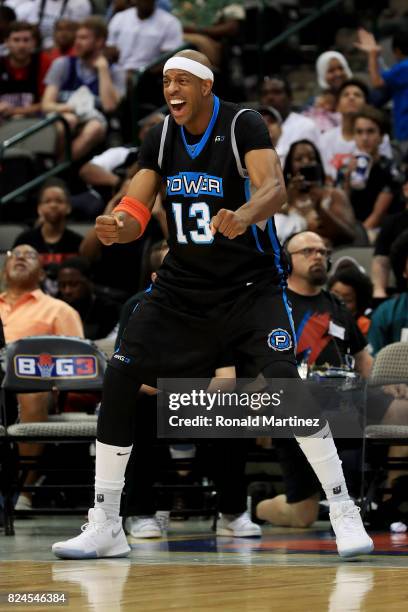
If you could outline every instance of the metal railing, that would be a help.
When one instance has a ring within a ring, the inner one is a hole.
[[[71,147],[71,137],[69,125],[62,115],[54,113],[44,119],[39,121],[32,126],[16,134],[0,143],[0,163],[4,159],[6,150],[10,149],[18,143],[37,133],[51,125],[58,122],[62,123],[64,130],[64,156],[63,160],[33,179],[8,193],[0,198],[0,206],[7,203],[29,191],[40,184],[48,178],[57,174],[70,167],[72,162]]]
[[[288,28],[268,42],[263,42],[263,33],[264,21],[261,16],[257,21],[258,31],[257,41],[258,39],[258,67],[260,79],[264,77],[264,55],[269,52],[294,34],[302,30],[311,23],[344,2],[344,0],[328,0],[327,2],[313,10],[309,15],[307,15],[302,19]],[[265,8],[264,3],[262,8]]]

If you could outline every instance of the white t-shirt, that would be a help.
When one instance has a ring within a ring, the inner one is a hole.
[[[18,6],[22,4],[22,0],[5,0],[4,5],[13,9],[16,10]]]
[[[151,62],[162,53],[176,48],[182,45],[183,41],[182,24],[176,17],[161,9],[157,8],[149,18],[140,20],[134,7],[115,14],[108,26],[109,28],[108,45],[116,46],[120,53],[119,62],[120,66],[126,70],[140,69]]]
[[[53,32],[55,21],[63,17],[76,21],[80,21],[92,14],[92,7],[89,0],[68,0],[64,12],[61,14],[64,2],[61,0],[46,0],[42,20],[40,26],[41,33],[43,37],[43,48],[51,48],[53,45]],[[39,21],[39,17],[41,5],[41,0],[20,0],[15,9],[18,20],[37,24]]]
[[[301,115],[300,113],[291,112],[282,124],[282,133],[277,144],[276,149],[283,167],[288,152],[291,145],[298,140],[307,139],[314,143],[319,149],[320,133],[314,122],[310,119]]]
[[[335,180],[337,176],[338,170],[348,162],[350,158],[358,152],[357,146],[354,140],[345,140],[342,134],[342,127],[338,126],[327,131],[321,136],[320,147],[325,174]],[[380,154],[392,160],[393,156],[389,136],[385,134],[379,148]]]
[[[307,222],[305,218],[297,212],[292,210],[287,214],[279,213],[275,213],[274,218],[275,225],[277,236],[281,244],[285,242],[288,237],[295,233],[303,231],[307,229]]]

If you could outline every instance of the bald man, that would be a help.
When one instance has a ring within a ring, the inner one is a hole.
[[[286,273],[272,218],[287,199],[280,165],[264,121],[258,113],[221,100],[212,93],[213,75],[208,59],[197,51],[178,52],[163,67],[163,91],[170,113],[164,122],[151,130],[143,143],[139,160],[140,170],[131,183],[127,194],[111,214],[97,217],[96,233],[103,244],[124,243],[140,238],[149,220],[156,196],[164,187],[163,201],[169,229],[169,251],[154,283],[131,316],[118,349],[107,368],[97,434],[96,453],[95,507],[89,510],[87,527],[75,538],[54,544],[53,551],[60,558],[88,558],[126,556],[130,550],[118,515],[126,465],[132,448],[133,417],[137,408],[136,392],[143,382],[156,388],[158,379],[209,378],[234,355],[238,355],[242,376],[299,379],[294,351],[295,337],[285,290]],[[365,532],[357,509],[349,499],[336,450],[327,423],[316,439],[296,437],[309,461],[318,467],[324,487],[333,505],[332,514],[339,552],[345,556],[371,551],[372,542]],[[222,517],[217,526],[217,535],[233,537],[259,536],[260,532],[247,513],[243,469],[245,458],[241,439],[224,441],[216,464]],[[254,188],[250,194],[249,179]]]

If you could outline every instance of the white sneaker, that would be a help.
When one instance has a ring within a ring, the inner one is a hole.
[[[28,511],[32,510],[32,499],[23,494],[20,494],[16,502],[15,506],[15,510],[18,511]]]
[[[125,521],[125,526],[126,530],[132,537],[137,538],[162,538],[162,533],[160,525],[155,517],[141,517],[135,516],[133,517],[128,517]]]
[[[371,553],[374,548],[373,541],[368,535],[364,527],[360,514],[360,510],[353,501],[349,501],[337,502],[330,505],[330,520],[336,536],[336,541],[338,552],[341,557],[351,557]]]
[[[248,511],[242,514],[237,516],[234,520],[230,521],[222,515],[217,523],[216,536],[241,537],[262,537],[262,532],[260,526],[251,521]]]
[[[91,559],[103,557],[124,557],[128,555],[131,550],[129,546],[122,525],[121,517],[117,520],[109,519],[102,508],[91,508],[88,513],[88,522],[81,527],[82,533],[78,536],[65,541],[58,542],[53,544],[52,550],[57,557],[65,559]]]

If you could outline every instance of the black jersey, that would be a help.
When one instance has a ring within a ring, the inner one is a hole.
[[[194,293],[217,289],[232,290],[250,283],[266,279],[277,284],[285,283],[285,274],[281,260],[280,246],[276,234],[273,218],[262,224],[250,226],[244,235],[231,240],[218,233],[213,236],[210,230],[210,220],[221,209],[237,210],[250,198],[248,177],[244,165],[244,156],[249,150],[273,148],[267,129],[260,114],[220,100],[214,96],[214,112],[206,132],[195,139],[176,123],[171,116],[150,131],[142,146],[140,157],[140,167],[153,169],[162,176],[166,187],[165,205],[169,230],[169,252],[159,273],[157,282],[159,286],[178,288]]]

